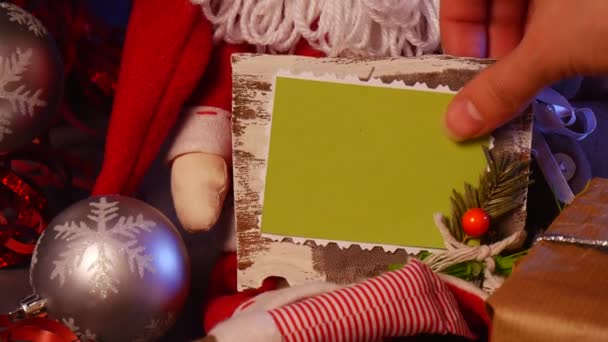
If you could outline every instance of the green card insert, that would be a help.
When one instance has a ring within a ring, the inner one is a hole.
[[[405,246],[421,248],[443,248],[442,239],[433,222],[433,213],[450,214],[449,198],[453,189],[461,189],[465,181],[475,185],[486,164],[480,143],[456,144],[445,136],[442,126],[442,116],[454,93],[446,91],[369,84],[364,82],[352,83],[277,76],[275,81],[271,131],[261,226],[261,233],[280,236],[382,245]]]

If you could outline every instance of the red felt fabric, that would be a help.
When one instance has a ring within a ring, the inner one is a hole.
[[[206,294],[207,298],[203,307],[203,324],[205,331],[209,331],[217,324],[229,318],[236,309],[247,300],[261,293],[272,290],[277,289],[277,279],[271,277],[266,279],[260,288],[241,292],[237,292],[237,255],[233,252],[221,254],[210,275],[210,282]]]
[[[163,141],[168,134],[181,108],[199,82],[207,65],[212,47],[211,38],[211,25],[201,14],[200,8],[187,1],[135,0],[128,26],[117,87],[107,135],[103,167],[93,190],[93,194],[104,194],[115,193],[130,194],[134,191],[158,152]]]
[[[210,282],[207,289],[207,296],[211,298],[229,294],[234,294],[237,290],[237,255],[233,252],[227,252],[220,255],[211,272],[210,277]]]
[[[231,111],[231,54],[239,52],[253,52],[254,48],[247,45],[221,44],[213,50],[213,64],[206,68],[212,53],[211,24],[202,16],[199,8],[187,1],[135,0],[128,27],[114,103],[108,130],[103,167],[93,189],[93,194],[106,194],[119,193],[128,195],[134,193],[171,130],[182,108],[186,103],[217,107]],[[323,53],[314,50],[303,39],[296,48],[296,54],[308,56],[321,57]]]
[[[259,289],[250,290],[239,293],[237,291],[237,260],[236,253],[225,253],[220,256],[213,269],[210,276],[210,281],[207,291],[207,299],[203,309],[203,325],[206,331],[208,331],[222,321],[229,318],[236,309],[243,303],[249,299],[261,293],[271,290],[276,289],[276,279],[272,278],[267,278]]]
[[[210,56],[211,49],[210,32],[207,20],[200,19],[198,24],[194,27],[189,40],[183,51],[182,56],[166,89],[159,106],[154,116],[143,147],[132,175],[129,179],[125,188],[126,193],[132,193],[136,191],[139,185],[158,153],[163,143],[171,131],[185,103],[192,93],[199,82],[207,66]]]
[[[487,341],[490,334],[491,320],[486,310],[485,301],[480,297],[450,283],[446,283],[451,292],[453,293],[458,303],[459,308],[469,327],[478,337],[480,341]]]
[[[214,49],[209,67],[202,80],[189,101],[189,105],[193,105],[215,107],[231,112],[232,102],[232,85],[231,56],[235,53],[240,53],[255,52],[254,47],[246,44],[234,45],[236,44],[219,43]]]

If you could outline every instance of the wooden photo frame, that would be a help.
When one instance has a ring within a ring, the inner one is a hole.
[[[342,284],[357,282],[384,272],[393,264],[405,262],[412,251],[404,247],[387,246],[361,243],[351,244],[338,241],[315,241],[285,237],[279,240],[264,236],[260,229],[270,134],[274,79],[280,71],[296,74],[308,73],[320,77],[327,75],[339,78],[355,77],[362,82],[398,83],[408,86],[423,84],[428,88],[447,87],[453,91],[457,91],[492,61],[438,56],[426,56],[415,58],[355,59],[243,54],[235,54],[232,61],[233,75],[233,168],[238,264],[238,286],[239,290],[259,287],[264,279],[271,276],[282,277],[291,285],[314,281],[330,281]],[[497,130],[493,135],[493,148],[500,153],[516,154],[518,158],[530,158],[532,117],[530,112]],[[508,232],[523,230],[526,216],[525,206],[503,221],[501,228]],[[440,195],[447,197],[448,193]]]

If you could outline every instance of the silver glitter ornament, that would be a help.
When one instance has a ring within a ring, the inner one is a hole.
[[[183,240],[174,226],[160,211],[141,201],[124,196],[96,196],[79,202],[66,209],[51,221],[37,243],[32,259],[30,280],[35,293],[45,299],[48,313],[71,328],[83,340],[110,341],[149,341],[163,335],[172,325],[182,308],[188,294],[190,279],[190,265]]]
[[[63,67],[54,41],[40,21],[29,13],[17,6],[10,3],[0,2],[0,153],[10,152],[29,143],[47,129],[58,107],[63,90]]]

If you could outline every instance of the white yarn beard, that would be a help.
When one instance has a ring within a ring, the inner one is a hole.
[[[246,43],[256,46],[258,51],[264,53],[293,53],[296,45],[301,38],[305,39],[311,46],[331,57],[346,56],[380,57],[387,56],[416,56],[437,51],[440,42],[438,12],[440,0],[190,0],[195,4],[200,5],[204,14],[214,26],[214,42],[224,41],[235,44]],[[313,22],[317,22],[317,28],[312,28]]]

